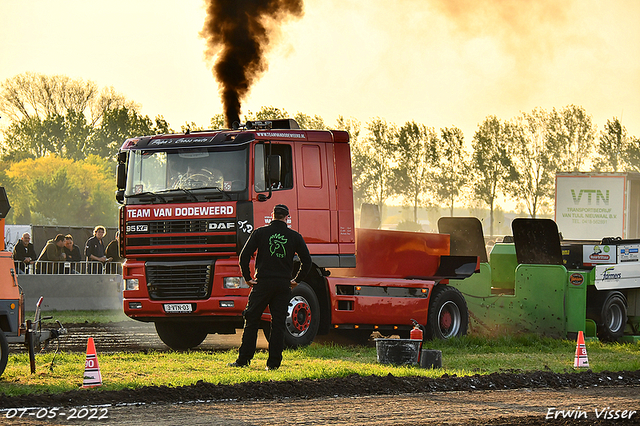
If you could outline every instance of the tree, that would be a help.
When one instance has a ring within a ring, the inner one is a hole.
[[[505,127],[512,145],[512,161],[518,172],[515,178],[509,186],[511,195],[516,199],[524,202],[531,217],[535,218],[541,208],[548,206],[554,194],[555,173],[565,147],[560,146],[562,138],[550,137],[549,130],[550,115],[542,109],[534,109],[530,114],[524,113],[511,124]]]
[[[476,132],[473,139],[472,170],[474,186],[473,191],[476,197],[488,205],[490,210],[490,237],[494,236],[494,211],[496,199],[500,194],[505,194],[509,183],[516,177],[516,171],[510,159],[508,148],[508,135],[507,126],[494,116],[488,116]]]
[[[343,130],[348,132],[351,144],[355,144],[358,140],[360,135],[361,127],[360,121],[354,118],[345,119],[341,114],[336,121],[336,129]]]
[[[81,160],[90,155],[97,155],[105,159],[112,158],[124,141],[131,137],[172,132],[167,123],[162,116],[157,116],[155,124],[147,116],[143,116],[136,111],[123,106],[119,108],[105,110],[99,126],[91,126],[86,120],[83,113],[78,113],[71,110],[65,115],[52,114],[42,119],[35,117],[26,118],[9,126],[5,133],[4,146],[2,155],[5,160],[12,161],[18,161],[28,158],[39,158],[49,154],[54,154],[60,157],[76,160]]]
[[[115,190],[112,164],[96,156],[89,156],[86,160],[76,161],[51,155],[35,159],[27,159],[12,163],[5,173],[5,180],[0,184],[6,188],[12,204],[12,209],[7,220],[12,223],[30,223],[36,225],[53,225],[92,226],[98,224],[109,226],[115,226],[117,222],[117,206],[112,195]]]
[[[432,179],[434,169],[438,162],[438,137],[433,128],[428,128],[424,125],[412,121],[406,123],[399,130],[395,151],[397,156],[398,166],[395,170],[396,190],[413,208],[413,221],[417,224],[418,207]]]
[[[295,114],[294,118],[299,125],[301,129],[318,130],[324,130],[329,129],[324,122],[323,118],[317,115],[312,116],[299,112]]]
[[[213,129],[223,129],[227,126],[226,125],[224,114],[220,113],[213,116],[210,121],[212,130]]]
[[[27,158],[38,158],[48,154],[55,154],[59,156],[75,159],[84,158],[84,151],[89,136],[92,132],[92,128],[87,124],[83,113],[70,110],[66,115],[54,113],[43,118],[36,116],[25,118],[18,122],[12,123],[4,133],[4,140],[2,155],[5,160],[12,161],[17,161]]]
[[[93,154],[103,158],[112,158],[126,139],[134,137],[168,133],[174,132],[169,127],[167,121],[161,116],[156,117],[155,123],[147,116],[143,116],[135,110],[124,106],[113,109],[109,109],[105,111],[100,125],[95,130],[85,151],[85,156]]]
[[[463,188],[469,180],[469,166],[466,160],[466,151],[464,147],[464,136],[461,130],[456,127],[441,129],[441,144],[437,146],[438,152],[438,164],[437,171],[433,179],[433,185],[437,200],[449,206],[450,216],[453,216],[454,206],[455,200],[460,197]]]
[[[84,114],[89,120],[91,126],[98,124],[102,117],[105,110],[118,108],[125,106],[131,109],[138,109],[137,105],[120,94],[112,87],[100,89],[95,82],[75,79],[62,75],[54,75],[50,76],[31,72],[26,72],[5,80],[0,86],[0,112],[14,122],[18,122],[30,118],[38,118],[42,120],[50,116],[64,116],[71,111],[77,114]]]
[[[254,113],[249,110],[245,116],[245,121],[261,121],[268,120],[283,119],[290,118],[289,114],[285,109],[278,108],[271,106],[262,106],[260,110]]]
[[[599,141],[597,147],[597,155],[594,164],[596,170],[606,172],[624,172],[629,170],[638,170],[637,163],[632,164],[628,161],[636,156],[637,148],[637,144],[634,144],[632,139],[627,134],[627,130],[615,116],[612,120],[607,120],[604,130],[600,134]]]
[[[569,172],[581,171],[587,164],[595,149],[595,129],[592,123],[592,118],[586,112],[584,108],[573,105],[569,105],[559,112],[554,108],[551,113],[547,124],[548,130],[548,137],[554,139],[553,144],[560,147],[560,155],[557,165],[557,170]]]
[[[395,159],[395,142],[398,132],[394,125],[390,125],[380,118],[376,118],[367,124],[368,137],[358,140],[357,144],[352,145],[352,171],[354,178],[354,191],[362,201],[369,201],[377,205],[382,216],[382,208],[385,202],[394,192],[393,187]]]

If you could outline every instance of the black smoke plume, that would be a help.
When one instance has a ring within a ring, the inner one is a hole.
[[[271,42],[279,33],[279,24],[290,18],[303,16],[303,0],[205,0],[207,16],[201,35],[207,42],[206,54],[208,58],[217,57],[212,70],[220,88],[226,123],[230,128],[234,121],[239,121],[241,110],[241,102],[248,93],[252,85],[268,68],[265,55]]]

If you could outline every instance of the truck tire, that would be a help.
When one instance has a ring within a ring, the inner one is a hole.
[[[3,331],[0,329],[0,377],[4,372],[8,362],[8,356],[9,348],[7,339]]]
[[[313,341],[317,334],[320,322],[320,309],[318,299],[312,288],[307,284],[303,282],[291,290],[291,298],[288,308],[288,313],[285,322],[285,346],[289,348],[295,348],[308,345]]]
[[[627,321],[627,302],[625,297],[620,291],[610,291],[604,298],[601,305],[598,317],[596,322],[597,326],[597,336],[601,341],[610,342],[615,342],[623,335]]]
[[[438,285],[434,287],[430,300],[429,308],[425,330],[425,338],[429,340],[436,339],[449,339],[466,335],[468,326],[468,320],[469,316],[466,302],[463,296],[457,288],[444,285]]]
[[[156,322],[155,327],[158,335],[163,342],[172,349],[179,351],[187,350],[195,347],[202,343],[207,336],[207,332],[202,330],[202,328],[198,323],[178,322],[163,322]]]

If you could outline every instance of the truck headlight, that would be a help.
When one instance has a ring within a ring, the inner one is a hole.
[[[137,279],[126,279],[126,290],[139,290],[139,280]]]
[[[223,282],[223,287],[229,289],[249,288],[244,279],[245,278],[239,277],[224,277]]]

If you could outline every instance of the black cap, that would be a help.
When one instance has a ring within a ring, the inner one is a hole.
[[[274,208],[273,210],[274,214],[289,216],[289,210],[287,206],[283,204],[277,204]]]

